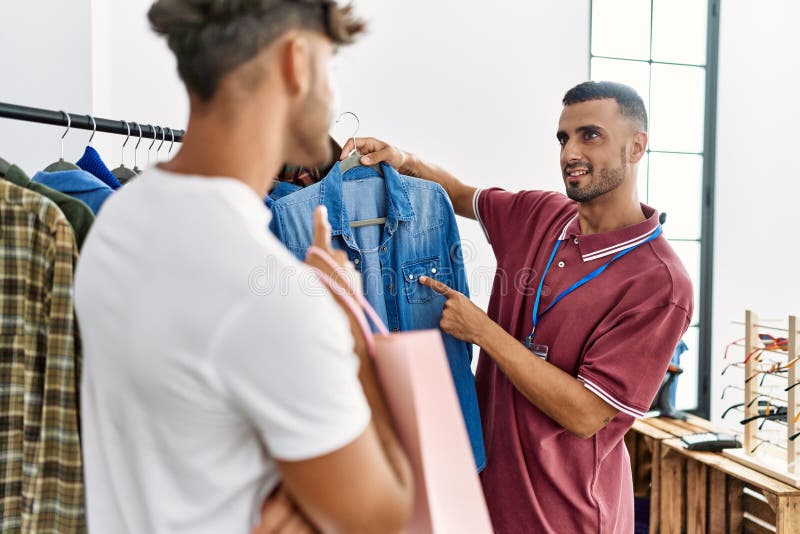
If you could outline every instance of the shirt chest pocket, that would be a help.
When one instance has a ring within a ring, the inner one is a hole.
[[[427,302],[440,295],[430,288],[419,283],[419,278],[424,275],[450,285],[448,278],[442,268],[440,258],[436,256],[412,261],[402,264],[402,274],[404,282],[404,291],[409,303],[416,304],[421,304]]]

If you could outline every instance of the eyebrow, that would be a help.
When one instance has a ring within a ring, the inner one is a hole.
[[[592,124],[576,127],[576,133],[584,133],[588,131],[592,131],[605,132],[605,128],[598,125]],[[569,134],[564,130],[559,130],[556,134],[557,140],[565,137],[569,138]]]
[[[589,124],[589,125],[582,126],[577,128],[576,131],[577,132],[581,133],[589,131],[598,131],[602,132],[606,130],[602,127],[598,125],[593,124]]]

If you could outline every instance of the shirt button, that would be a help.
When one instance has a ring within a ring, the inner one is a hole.
[[[561,268],[565,267],[565,263],[564,261],[560,261],[558,264],[559,267]]]
[[[381,249],[382,252],[387,252],[387,250],[388,250],[386,246],[382,246]]]
[[[432,268],[431,271],[432,274],[436,274],[437,270],[436,268]]]
[[[408,278],[410,279],[408,280],[412,280],[414,279],[414,275],[413,274],[409,274]]]
[[[574,239],[574,244],[578,245],[579,243],[579,241],[577,237],[575,238]]]
[[[388,291],[390,291],[390,293],[393,289],[393,285],[391,284],[390,283],[387,287]]]
[[[359,265],[361,261],[359,258],[355,258],[353,261],[353,262],[355,265]]]

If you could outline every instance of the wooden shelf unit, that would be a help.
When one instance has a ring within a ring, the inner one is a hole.
[[[800,439],[790,441],[789,437],[798,432],[798,425],[795,419],[800,410],[800,385],[786,392],[786,427],[785,442],[782,447],[767,443],[758,436],[758,426],[761,420],[755,420],[743,425],[743,448],[725,450],[723,454],[733,460],[800,489]],[[793,362],[798,356],[798,338],[800,334],[796,316],[789,316],[788,321],[788,328],[766,326],[759,323],[759,317],[754,311],[747,310],[745,316],[745,357],[764,347],[758,337],[759,331],[768,330],[785,333],[788,341],[786,351],[768,351],[769,357],[781,359],[783,365]],[[759,406],[756,400],[761,394],[760,377],[746,380],[763,370],[763,365],[752,356],[745,364],[744,375],[744,392],[745,418],[758,415]],[[800,378],[800,363],[789,367],[785,377],[787,386],[797,383]]]

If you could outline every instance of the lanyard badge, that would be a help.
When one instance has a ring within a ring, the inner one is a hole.
[[[544,281],[549,271],[561,243],[561,240],[557,240],[544,271],[539,284],[536,295],[532,315],[533,327],[530,334],[526,338],[524,342],[525,345],[533,354],[547,361],[549,348],[547,345],[538,344],[534,343],[534,336],[536,328],[540,319],[562,299],[575,290],[602,274],[608,267],[612,263],[640,246],[645,244],[657,238],[662,232],[662,228],[660,224],[647,240],[632,246],[616,254],[613,258],[603,265],[582,278],[558,295],[544,311],[540,314],[538,313]]]
[[[526,347],[535,355],[541,358],[546,361],[548,360],[549,346],[541,344],[537,344],[533,342],[533,332],[526,338],[525,343]]]

